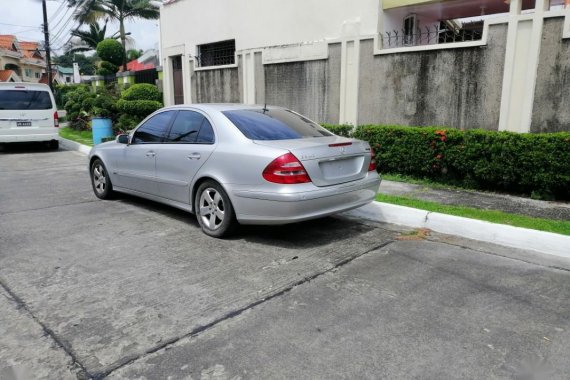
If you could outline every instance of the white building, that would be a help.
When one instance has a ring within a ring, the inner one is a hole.
[[[275,103],[293,108],[321,122],[360,124],[364,123],[435,124],[461,128],[482,128],[519,131],[558,130],[564,125],[570,125],[570,111],[557,109],[557,120],[541,106],[548,88],[543,89],[541,79],[562,82],[570,75],[570,60],[562,57],[560,62],[553,63],[550,57],[567,52],[570,35],[570,7],[567,0],[354,0],[350,1],[338,0],[220,0],[209,2],[194,0],[169,0],[161,9],[161,50],[166,104],[212,101],[231,101],[247,103]],[[561,66],[567,76],[551,71],[554,64]],[[570,101],[563,96],[558,100],[563,105]]]

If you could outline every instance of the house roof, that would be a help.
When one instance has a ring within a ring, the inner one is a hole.
[[[133,61],[127,63],[127,70],[130,71],[138,71],[155,68],[155,65],[152,63],[147,64],[141,63],[137,60],[133,60]]]
[[[17,41],[15,36],[13,35],[0,35],[0,49],[3,49],[10,50],[14,51],[13,46],[14,44],[17,48],[18,46]]]
[[[58,65],[56,68],[59,73],[68,75],[72,75],[74,72],[73,68],[65,67],[63,67]]]
[[[17,82],[15,81],[20,81],[20,79],[16,73],[12,70],[0,70],[0,82],[5,82],[12,81]]]
[[[40,50],[39,52],[39,45],[37,42],[21,41],[19,43],[22,53],[25,58],[30,58],[43,59],[43,55],[42,57]]]

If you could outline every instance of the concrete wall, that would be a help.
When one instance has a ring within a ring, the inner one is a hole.
[[[561,39],[564,18],[552,18],[545,20],[539,64],[538,68],[531,128],[531,132],[545,132],[570,131],[570,39]]]
[[[414,52],[401,54],[373,55],[373,40],[363,41],[361,46],[358,124],[432,125],[437,125],[467,129],[480,128],[492,130],[498,130],[500,112],[501,92],[507,29],[506,25],[492,25],[489,32],[488,46],[480,48],[468,48]]]
[[[341,37],[344,22],[354,22],[358,24],[359,34],[372,35],[376,33],[380,7],[379,0],[290,0],[286,1],[276,0],[249,0],[245,1],[225,0],[208,1],[194,0],[180,0],[169,5],[164,5],[161,10],[161,28],[162,50],[167,49],[172,46],[186,45],[186,53],[196,55],[196,45],[231,39],[236,39],[236,49],[240,50],[336,38]]]
[[[330,44],[329,59],[300,62],[273,64],[265,65],[265,100],[268,104],[286,107],[302,114],[318,122],[338,123],[339,119],[340,79],[340,44]]]
[[[195,96],[192,102],[199,103],[240,103],[238,68],[226,68],[224,69],[202,70],[193,72],[192,85],[195,89]]]

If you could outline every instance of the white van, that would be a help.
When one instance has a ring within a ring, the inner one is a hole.
[[[56,105],[53,95],[49,87],[43,84],[6,82],[0,84],[0,143],[27,142],[43,141],[48,142],[51,148],[55,149],[59,147],[58,133],[59,123]]]

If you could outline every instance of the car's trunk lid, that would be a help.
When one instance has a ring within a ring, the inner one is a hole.
[[[329,186],[353,181],[366,177],[370,160],[370,148],[368,144],[362,141],[336,136],[329,137],[322,137],[282,140],[254,140],[256,144],[289,150],[293,154],[301,161],[315,186]]]

